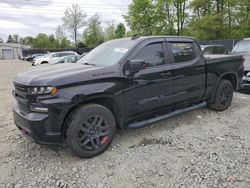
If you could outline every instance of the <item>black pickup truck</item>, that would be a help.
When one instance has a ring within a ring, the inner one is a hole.
[[[62,144],[66,143],[75,154],[81,157],[92,157],[101,153],[109,147],[118,129],[131,128],[139,128],[176,115],[199,108],[207,106],[215,110],[220,111],[227,109],[231,103],[234,91],[239,89],[243,75],[243,58],[239,55],[220,55],[204,57],[200,48],[195,39],[190,37],[159,36],[149,37],[137,37],[107,41],[94,49],[75,64],[44,65],[19,74],[15,77],[13,93],[17,102],[14,106],[14,120],[16,125],[21,132],[40,144]]]

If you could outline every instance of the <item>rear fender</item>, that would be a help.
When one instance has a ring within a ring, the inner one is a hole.
[[[234,72],[226,72],[224,73],[218,77],[213,87],[210,91],[207,92],[207,97],[205,98],[209,99],[206,101],[209,103],[213,103],[215,99],[215,97],[216,91],[218,87],[221,80],[225,78],[229,75],[233,75],[235,79],[234,82],[236,83],[232,83],[234,87],[234,91],[235,90],[237,89],[238,77],[236,73]]]

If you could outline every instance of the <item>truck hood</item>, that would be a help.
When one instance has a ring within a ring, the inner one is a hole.
[[[24,85],[31,86],[43,86],[56,85],[56,83],[56,82],[61,80],[62,81],[66,79],[67,80],[71,79],[70,83],[71,82],[73,82],[76,75],[81,75],[81,77],[84,81],[85,73],[87,73],[92,72],[96,70],[100,69],[103,67],[99,67],[90,65],[86,65],[75,63],[66,63],[64,64],[44,65],[38,66],[40,67],[31,68],[28,70],[24,72],[20,73],[15,77],[14,82],[17,83]],[[55,84],[52,84],[52,82],[55,83]]]

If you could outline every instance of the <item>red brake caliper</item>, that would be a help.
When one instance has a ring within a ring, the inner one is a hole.
[[[106,144],[108,141],[109,137],[107,135],[105,136],[101,139],[101,144]]]

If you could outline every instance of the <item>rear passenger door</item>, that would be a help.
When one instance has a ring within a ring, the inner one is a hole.
[[[173,78],[174,76],[173,83],[175,97],[172,102],[179,103],[188,103],[199,102],[202,98],[205,92],[206,75],[206,71],[205,60],[203,56],[200,56],[200,50],[195,42],[188,42],[172,41],[167,43],[168,45],[171,56],[172,62]]]

